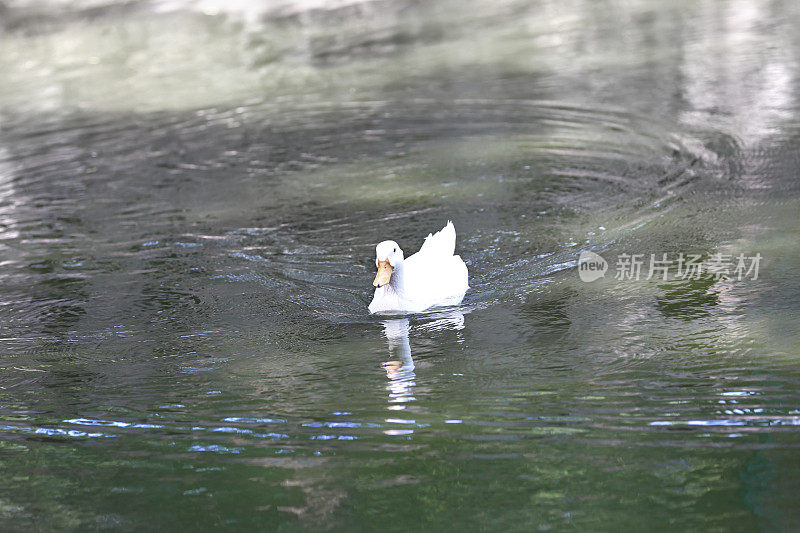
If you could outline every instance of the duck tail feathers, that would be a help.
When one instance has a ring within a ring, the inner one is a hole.
[[[440,256],[451,256],[454,254],[456,241],[456,232],[452,221],[448,221],[443,229],[434,234],[429,234],[426,238],[419,252],[426,255],[430,254]]]

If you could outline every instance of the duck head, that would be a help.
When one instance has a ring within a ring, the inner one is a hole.
[[[379,288],[389,284],[393,271],[404,259],[403,251],[395,241],[384,241],[376,246],[376,264],[378,271],[373,283],[376,288]]]

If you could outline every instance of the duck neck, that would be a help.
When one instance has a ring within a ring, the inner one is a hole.
[[[393,270],[391,278],[389,284],[396,293],[400,294],[404,293],[405,285],[403,262],[401,260]]]

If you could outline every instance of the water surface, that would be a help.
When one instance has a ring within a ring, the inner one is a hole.
[[[800,12],[795,2],[473,2],[284,3],[258,8],[242,4],[8,2],[0,17],[0,461],[0,528],[10,531],[162,528],[233,530],[788,530],[797,523],[800,492],[800,279],[800,151]],[[391,237],[410,253],[449,219],[454,221],[472,285],[462,306],[408,316],[369,316],[375,243]],[[614,280],[617,257],[632,254],[762,255],[758,276]],[[580,251],[598,252],[610,262],[606,278],[585,284],[576,271]]]

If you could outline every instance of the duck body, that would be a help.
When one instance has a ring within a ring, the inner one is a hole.
[[[377,313],[420,312],[435,306],[458,305],[469,288],[467,266],[459,255],[454,255],[456,239],[456,231],[451,221],[444,228],[435,234],[429,234],[418,252],[405,259],[399,246],[393,241],[385,241],[376,246],[376,265],[379,271],[374,283],[376,289],[368,310],[373,314]]]

